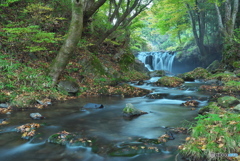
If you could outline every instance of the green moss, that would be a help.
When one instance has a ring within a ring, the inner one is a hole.
[[[235,68],[240,68],[240,61],[237,61],[233,62],[232,66]]]
[[[240,91],[240,82],[238,81],[229,81],[225,83],[225,85],[224,89],[229,91],[229,90],[237,92]]]
[[[229,108],[233,106],[238,104],[239,103],[238,99],[232,96],[226,96],[218,98],[218,100],[217,100],[219,105],[225,108]]]
[[[90,58],[91,64],[97,73],[101,75],[107,75],[107,73],[104,68],[104,67],[101,62],[98,58],[98,57],[93,54],[91,54],[91,60]]]
[[[206,78],[210,80],[211,79],[217,79],[222,81],[226,81],[224,82],[229,81],[235,78],[235,74],[231,73],[219,73],[211,75],[208,77]]]
[[[210,73],[208,72],[209,71],[203,68],[199,67],[197,68],[196,68],[192,71],[184,73],[179,75],[179,77],[185,80],[189,80],[200,79],[204,79],[208,77],[209,75],[210,77]]]
[[[171,87],[175,87],[179,86],[184,83],[184,80],[180,78],[176,77],[172,77],[164,76],[165,77],[161,77],[156,83],[157,85]]]
[[[199,111],[199,114],[204,114],[202,115],[209,113],[209,112],[212,113],[217,113],[221,111],[220,107],[217,106],[219,105],[215,102],[209,102],[207,106],[202,107]]]

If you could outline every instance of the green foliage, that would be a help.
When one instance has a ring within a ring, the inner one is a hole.
[[[0,7],[7,7],[12,3],[20,1],[21,0],[1,0],[0,3]]]
[[[240,28],[238,28],[234,30],[234,33],[233,40],[239,44],[240,44]]]
[[[55,39],[55,35],[56,34],[43,31],[40,30],[38,26],[18,27],[12,27],[12,24],[11,27],[4,28],[2,29],[6,32],[0,32],[0,36],[2,36],[6,39],[3,39],[3,43],[7,45],[12,46],[16,49],[14,50],[21,50],[25,52],[36,52],[48,50],[47,48],[48,44],[52,44],[57,43],[57,42],[62,39],[56,38]]]
[[[84,38],[82,38],[79,42],[77,46],[79,47],[87,50],[89,46],[90,47],[92,46],[95,45]]]
[[[116,41],[106,38],[104,41],[106,43],[110,43],[114,45],[120,45],[120,43]]]
[[[239,56],[240,52],[239,48],[240,40],[240,28],[237,28],[234,33],[233,40],[234,41],[229,41],[227,40],[224,42],[223,55],[222,61],[225,65],[225,69],[231,69],[232,67],[237,68],[239,67],[239,62],[238,64],[236,60],[239,60]]]
[[[23,13],[30,14],[32,19],[31,20],[31,24],[32,22],[36,25],[40,25],[43,28],[48,28],[54,24],[58,24],[61,21],[66,19],[62,17],[53,17],[52,14],[53,10],[54,12],[54,8],[49,6],[42,3],[30,3],[23,11]]]
[[[208,114],[203,116],[199,115],[199,116],[195,118],[198,120],[196,126],[192,127],[192,132],[191,136],[188,140],[184,145],[184,148],[180,151],[185,155],[189,155],[195,158],[196,159],[204,158],[211,159],[209,155],[210,151],[212,153],[227,153],[232,152],[230,153],[238,152],[238,144],[240,140],[240,138],[238,132],[240,130],[240,126],[236,126],[240,123],[240,119],[238,115],[239,114],[230,113],[218,114],[214,113],[210,113]],[[223,160],[226,158],[216,158],[215,159]]]
[[[128,53],[124,53],[121,57],[119,62],[122,70],[125,71],[127,71],[129,67],[129,65],[135,61],[135,58],[133,54]]]
[[[39,92],[45,93],[46,97],[49,95],[57,95],[55,89],[51,87],[52,82],[51,81],[50,77],[46,76],[44,70],[40,68],[35,69],[31,67],[26,66],[16,61],[10,61],[8,56],[8,59],[6,59],[6,56],[0,56],[0,65],[1,63],[0,70],[0,74],[1,80],[0,89],[6,91],[10,91],[14,90],[15,91],[10,94],[11,99],[15,98],[18,95],[25,93],[32,93],[36,92],[35,95],[41,94]],[[21,101],[22,96],[19,101]]]

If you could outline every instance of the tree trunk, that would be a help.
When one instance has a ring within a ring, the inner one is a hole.
[[[85,1],[84,12],[84,19],[83,17],[84,26],[86,26],[88,21],[90,17],[92,17],[95,12],[96,14],[96,11],[107,1],[105,0],[98,0],[96,3],[95,0],[83,0]]]
[[[49,76],[51,77],[53,81],[53,85],[55,85],[61,73],[65,68],[67,65],[69,61],[69,60],[73,54],[73,52],[78,43],[81,38],[83,26],[83,1],[81,0],[72,0],[72,18],[70,26],[67,37],[66,38],[57,56],[53,62],[50,68]]]
[[[205,15],[201,9],[202,8],[198,8],[198,13],[195,13],[195,10],[192,9],[189,4],[186,4],[186,6],[188,9],[189,16],[191,21],[193,34],[195,39],[195,41],[198,47],[199,51],[203,58],[204,59],[206,58],[207,54],[204,43],[205,26]],[[197,4],[196,2],[196,7],[200,7]],[[198,24],[198,31],[197,28],[197,22]]]
[[[224,16],[225,18],[223,22],[223,17],[221,13],[217,3],[215,3],[215,7],[217,12],[218,22],[220,32],[221,32],[228,41],[230,41],[232,40],[232,36],[233,34],[236,21],[236,17],[238,12],[239,4],[239,0],[234,0],[233,5],[232,7],[231,2],[230,0],[227,0],[223,3],[225,3],[225,14]]]

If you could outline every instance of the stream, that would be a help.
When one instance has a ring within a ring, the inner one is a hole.
[[[198,82],[185,82],[185,88],[182,90],[176,88],[158,87],[151,85],[151,82],[157,81],[158,78],[152,78],[143,85],[130,84],[134,86],[155,91],[151,94],[163,94],[164,98],[154,99],[145,96],[141,97],[127,98],[123,98],[118,96],[106,97],[93,97],[81,98],[74,100],[70,100],[63,103],[58,103],[41,110],[29,110],[17,112],[13,112],[9,115],[0,115],[0,119],[4,118],[8,118],[9,124],[0,126],[0,161],[14,161],[18,160],[25,161],[124,161],[155,161],[159,160],[164,161],[174,161],[175,157],[178,153],[177,147],[185,140],[187,134],[174,134],[175,139],[158,145],[159,152],[151,153],[141,153],[133,156],[109,155],[108,151],[111,151],[111,147],[115,147],[120,146],[124,143],[133,142],[139,138],[146,139],[156,139],[160,136],[166,133],[166,127],[180,127],[187,121],[193,121],[197,114],[199,107],[206,106],[208,95],[203,93],[198,92],[194,89],[202,83]],[[56,144],[52,144],[47,142],[48,137],[55,133],[59,132],[64,130],[70,132],[79,132],[83,133],[87,136],[97,138],[98,150],[97,154],[92,147],[70,146],[64,146]],[[33,123],[45,124],[36,130],[37,136],[28,141],[21,138],[21,134],[16,132],[14,129],[22,124]],[[127,103],[132,103],[136,108],[149,113],[132,119],[125,119],[122,114],[123,109]],[[180,106],[180,104],[186,102],[186,99],[191,97],[198,98],[199,106],[196,110],[191,110],[191,107]],[[80,110],[87,103],[97,103],[102,104],[106,107],[102,109],[94,109]],[[29,117],[30,113],[36,112],[40,113],[46,118],[41,120],[33,120]]]

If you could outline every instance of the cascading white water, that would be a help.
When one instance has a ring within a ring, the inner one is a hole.
[[[137,56],[138,59],[145,64],[149,71],[158,70],[163,70],[167,71],[172,72],[172,66],[175,55],[174,53],[166,51],[167,52],[139,52]]]

